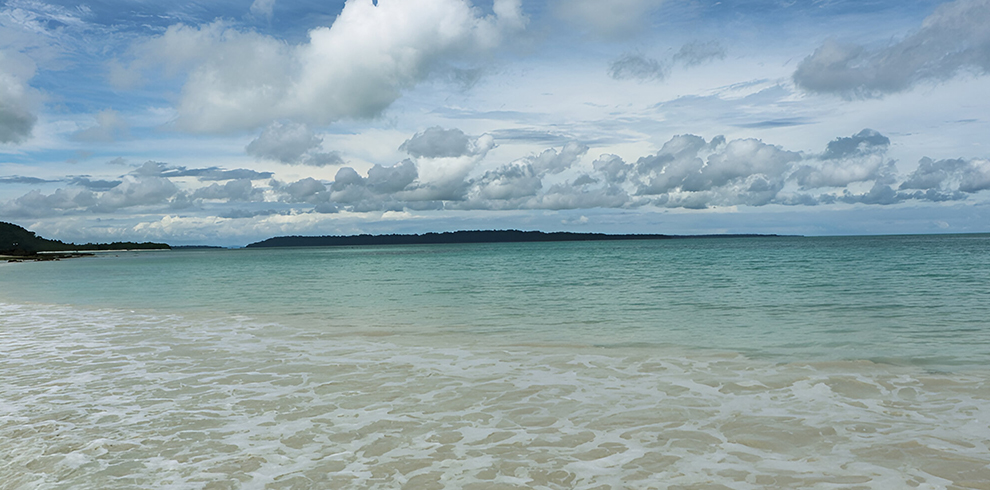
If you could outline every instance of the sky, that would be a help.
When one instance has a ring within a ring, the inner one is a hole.
[[[152,2],[144,0],[0,1],[0,217],[48,237],[75,242],[124,240],[238,246],[278,235],[323,235],[497,229],[622,233],[764,233],[820,235],[990,232],[990,0],[608,0],[413,0]]]

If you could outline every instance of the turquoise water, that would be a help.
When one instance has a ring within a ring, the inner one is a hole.
[[[630,242],[601,242],[185,251],[107,255],[56,263],[24,264],[3,269],[4,297],[13,300],[185,313],[206,312],[289,322],[314,329],[341,330],[376,329],[405,334],[463,333],[489,341],[587,343],[603,346],[664,344],[725,350],[776,360],[859,359],[946,367],[988,364],[990,354],[990,235],[956,236],[711,239]]]
[[[0,489],[225,488],[930,488],[990,488],[990,235],[701,239],[656,241],[174,251],[106,254],[56,262],[0,264],[0,459]]]

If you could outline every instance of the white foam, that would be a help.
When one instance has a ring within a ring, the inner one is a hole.
[[[413,488],[512,485],[529,488],[660,488],[709,484],[741,489],[779,487],[951,488],[990,480],[990,393],[987,372],[936,373],[864,362],[774,365],[737,356],[642,349],[596,349],[587,347],[479,346],[453,334],[430,337],[431,347],[409,337],[341,337],[241,319],[196,318],[74,308],[0,304],[0,462],[0,489],[206,488],[213,484],[238,488]]]

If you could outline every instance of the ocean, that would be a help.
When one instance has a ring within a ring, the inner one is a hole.
[[[511,489],[781,489],[990,489],[990,234],[866,237],[755,237],[640,241],[118,252],[56,262],[0,263],[0,489]]]

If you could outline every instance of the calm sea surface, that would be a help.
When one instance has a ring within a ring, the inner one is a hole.
[[[990,488],[990,235],[942,236],[694,239],[658,241],[170,251],[108,254],[57,262],[0,264],[0,489],[224,488],[735,488]]]

